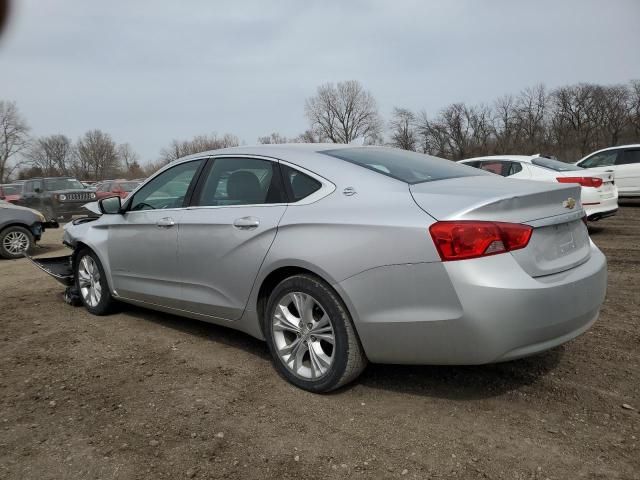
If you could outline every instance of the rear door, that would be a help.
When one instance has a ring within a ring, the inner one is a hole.
[[[182,282],[182,292],[185,310],[228,320],[236,320],[242,315],[259,269],[276,235],[278,224],[287,207],[278,161],[268,159],[238,156],[231,156],[211,159],[196,188],[191,205],[180,219],[178,239],[178,271]]]

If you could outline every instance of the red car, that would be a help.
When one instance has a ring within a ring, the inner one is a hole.
[[[101,183],[96,190],[96,197],[99,199],[114,196],[119,196],[123,199],[141,183],[141,182],[125,180],[110,180]]]
[[[23,184],[5,184],[0,186],[0,200],[4,200],[10,203],[16,203],[22,198]]]

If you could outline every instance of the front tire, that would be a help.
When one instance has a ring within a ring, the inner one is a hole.
[[[96,254],[92,250],[84,249],[78,255],[75,264],[75,277],[76,287],[83,304],[88,311],[93,314],[98,316],[105,315],[111,312],[115,305],[115,300],[111,295],[104,270]]]
[[[289,382],[305,390],[318,393],[327,392],[343,386],[357,378],[366,366],[367,361],[349,314],[341,299],[325,282],[314,276],[303,274],[287,278],[275,287],[269,298],[264,319],[264,331],[276,370]]]
[[[33,249],[34,243],[34,238],[32,233],[26,228],[19,226],[10,226],[0,232],[0,256],[6,259],[15,259],[22,258],[25,253],[29,253]]]

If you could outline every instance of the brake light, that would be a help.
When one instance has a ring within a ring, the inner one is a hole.
[[[593,177],[557,177],[557,181],[561,183],[577,183],[585,187],[592,187],[597,188],[603,185],[603,181],[601,178]]]
[[[475,221],[443,221],[432,224],[429,229],[432,238],[442,261],[449,261],[475,258],[498,254],[524,248],[530,240],[533,228],[527,225],[501,222]]]

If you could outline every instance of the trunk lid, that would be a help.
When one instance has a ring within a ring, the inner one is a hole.
[[[415,202],[426,212],[437,220],[480,220],[528,224],[534,228],[530,241],[526,248],[510,253],[528,274],[535,277],[557,273],[574,267],[588,260],[590,253],[590,242],[587,229],[581,219],[584,213],[580,203],[581,187],[577,184],[558,184],[521,180],[516,181],[497,176],[478,176],[443,180],[410,185],[410,190]]]

